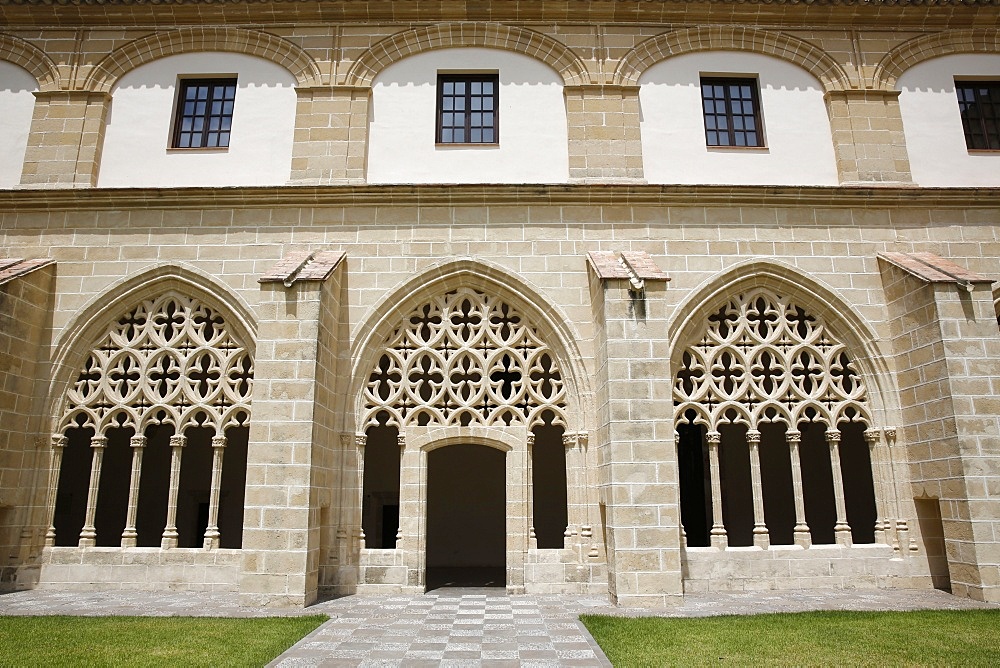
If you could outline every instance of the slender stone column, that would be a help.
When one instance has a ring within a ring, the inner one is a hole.
[[[402,516],[400,513],[397,520],[396,549],[402,549],[402,543],[404,538]],[[403,465],[406,445],[406,439],[404,434],[401,433],[397,435],[397,444],[400,450],[399,465],[401,469]],[[402,470],[400,473],[400,488],[402,485]],[[402,500],[398,499],[399,506],[402,508]],[[402,490],[399,489],[400,497],[402,496]]]
[[[892,487],[893,514],[895,518],[896,548],[901,556],[905,556],[908,550],[917,550],[916,545],[911,545],[908,534],[908,525],[906,519],[902,517],[899,500],[896,476],[896,468],[892,454],[897,436],[897,430],[893,427],[888,427],[883,430],[890,462],[891,480],[889,481]]]
[[[143,453],[148,441],[145,435],[133,435],[130,440],[132,452],[131,470],[126,524],[122,536],[121,547],[126,548],[137,546],[137,533],[136,528],[138,500]]]
[[[722,435],[716,431],[709,431],[706,435],[710,456],[710,465],[712,502],[713,524],[710,532],[711,536],[711,545],[717,548],[724,549],[728,547],[728,539],[723,519],[722,510],[721,477],[720,473],[719,450]]]
[[[80,534],[79,547],[83,548],[96,546],[96,534],[95,521],[101,471],[104,451],[107,445],[107,438],[100,434],[91,438],[91,446],[93,450],[92,464],[86,510],[85,522]]]
[[[178,544],[178,534],[176,524],[177,503],[180,478],[182,452],[186,444],[186,437],[182,435],[175,435],[170,437],[171,457],[171,463],[167,509],[166,524],[162,535],[161,544],[162,549],[176,548]]]
[[[785,437],[789,448],[793,486],[793,494],[796,520],[793,532],[795,545],[807,548],[811,546],[811,533],[806,520],[804,505],[804,494],[803,490],[800,455],[801,431],[786,431]]]
[[[46,515],[49,520],[49,526],[45,535],[45,547],[53,547],[55,543],[54,515],[62,460],[65,447],[68,443],[68,437],[63,434],[53,434],[51,438],[52,455],[48,481],[48,489],[46,505]]]
[[[585,491],[581,487],[579,472],[577,442],[577,435],[573,433],[565,433],[562,438],[562,443],[565,451],[566,471],[567,505],[567,524],[564,531],[564,537],[568,539],[579,534],[579,510],[582,506],[580,496]]]
[[[883,544],[887,542],[887,522],[885,518],[885,485],[883,479],[879,444],[881,439],[881,432],[876,429],[868,429],[863,433],[869,448],[870,461],[873,481],[876,510],[876,519],[874,529],[875,541]]]
[[[754,518],[753,538],[755,546],[766,550],[770,546],[769,535],[764,514],[763,492],[761,478],[759,450],[761,435],[758,430],[748,430],[747,437],[750,453],[752,487]]]
[[[526,476],[525,483],[529,487],[526,497],[527,504],[528,534],[528,549],[537,549],[537,539],[534,524],[534,514],[533,510],[534,504],[533,465],[533,451],[535,444],[535,436],[533,432],[529,432],[526,437],[527,449]]]
[[[357,434],[355,437],[355,442],[357,457],[358,483],[358,538],[359,548],[363,550],[366,548],[366,538],[363,526],[364,506],[364,479],[365,457],[365,450],[367,439],[366,434]]]
[[[581,498],[584,506],[581,512],[585,523],[581,527],[581,537],[587,541],[590,546],[587,554],[588,558],[598,558],[600,554],[597,542],[593,540],[593,521],[591,513],[599,506],[594,494],[597,487],[592,478],[596,467],[588,463],[589,434],[581,431],[578,435],[578,445],[580,450],[581,472],[583,490]]]
[[[203,544],[205,549],[218,549],[220,541],[220,533],[218,527],[218,516],[221,487],[221,479],[225,447],[227,443],[227,437],[217,435],[212,438],[213,460],[210,495],[208,525],[207,525]]]
[[[833,476],[834,493],[836,508],[836,522],[834,527],[837,544],[844,546],[851,546],[852,542],[851,530],[847,520],[846,507],[840,453],[840,445],[841,435],[839,430],[831,429],[826,431],[826,440],[830,448],[831,467]]]

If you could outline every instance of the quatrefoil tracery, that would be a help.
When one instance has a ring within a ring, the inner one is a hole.
[[[761,287],[733,298],[707,317],[707,327],[692,344],[684,348],[676,374],[673,393],[678,421],[706,425],[711,431],[726,423],[739,423],[756,430],[759,423],[780,422],[793,426],[804,420],[824,423],[831,427],[848,420],[871,423],[866,404],[866,390],[862,379],[854,367],[845,346],[834,338],[822,320],[782,296]]]
[[[553,354],[518,310],[504,301],[473,289],[462,288],[439,296],[413,309],[403,320],[403,325],[392,334],[369,377],[364,393],[365,406],[364,425],[374,425],[382,421],[402,427],[408,424],[465,425],[524,424],[531,427],[548,419],[564,425],[565,386]]]
[[[139,433],[149,424],[171,424],[179,431],[192,424],[214,427],[219,434],[227,427],[247,423],[249,416],[254,363],[247,348],[231,335],[222,316],[197,300],[169,292],[159,297],[146,300],[113,323],[99,343],[89,354],[77,379],[67,393],[67,405],[60,423],[61,430],[74,425],[90,427],[101,433],[112,427],[131,427]]]

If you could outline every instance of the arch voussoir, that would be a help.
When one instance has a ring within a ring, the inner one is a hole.
[[[873,76],[873,87],[879,90],[896,90],[898,78],[908,69],[924,61],[941,56],[966,53],[983,53],[1000,54],[1000,31],[983,29],[949,31],[917,37],[902,43],[889,52],[876,66]]]
[[[369,48],[351,67],[346,76],[345,85],[360,87],[370,86],[375,77],[385,68],[402,59],[425,51],[448,48],[472,47],[493,48],[516,52],[545,62],[562,76],[565,86],[586,83],[589,79],[586,68],[581,59],[565,45],[543,34],[522,28],[495,23],[452,23],[417,28],[392,35]]]
[[[850,87],[849,77],[844,69],[830,56],[822,50],[798,38],[779,32],[742,27],[713,27],[685,29],[662,34],[640,43],[621,60],[614,74],[613,83],[621,85],[637,85],[640,77],[650,66],[668,58],[693,52],[719,50],[733,50],[748,51],[776,57],[793,63],[812,73],[822,84],[826,90],[841,90]]]
[[[91,70],[82,86],[86,90],[98,92],[109,92],[116,82],[127,72],[149,62],[160,58],[187,52],[216,51],[239,53],[263,58],[282,66],[294,76],[298,86],[305,87],[320,84],[322,76],[313,58],[302,49],[288,40],[262,32],[226,27],[188,27],[147,36],[124,45],[104,58]]]

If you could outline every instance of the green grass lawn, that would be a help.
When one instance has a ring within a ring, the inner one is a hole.
[[[585,615],[581,619],[616,668],[628,666],[709,665],[779,665],[896,666],[911,665],[1000,666],[1000,610],[970,610],[966,611],[870,612],[819,612],[673,619],[661,618],[627,618],[611,616]]]
[[[172,617],[78,617],[72,616],[0,617],[0,666],[196,666],[263,666],[327,619],[325,615],[249,619]]]

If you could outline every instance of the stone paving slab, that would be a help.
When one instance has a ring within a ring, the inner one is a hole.
[[[685,617],[821,610],[897,610],[999,608],[1000,606],[958,598],[937,590],[813,590],[734,592],[687,595],[682,606],[662,609],[615,608],[603,596],[537,595],[508,595],[501,589],[442,589],[420,595],[351,596],[323,601],[303,610],[239,606],[236,593],[115,591],[82,592],[41,589],[0,594],[0,615],[122,615],[251,617],[326,614],[332,618],[280,656],[271,665],[286,668],[305,666],[607,666],[611,665],[578,619],[580,614]]]

